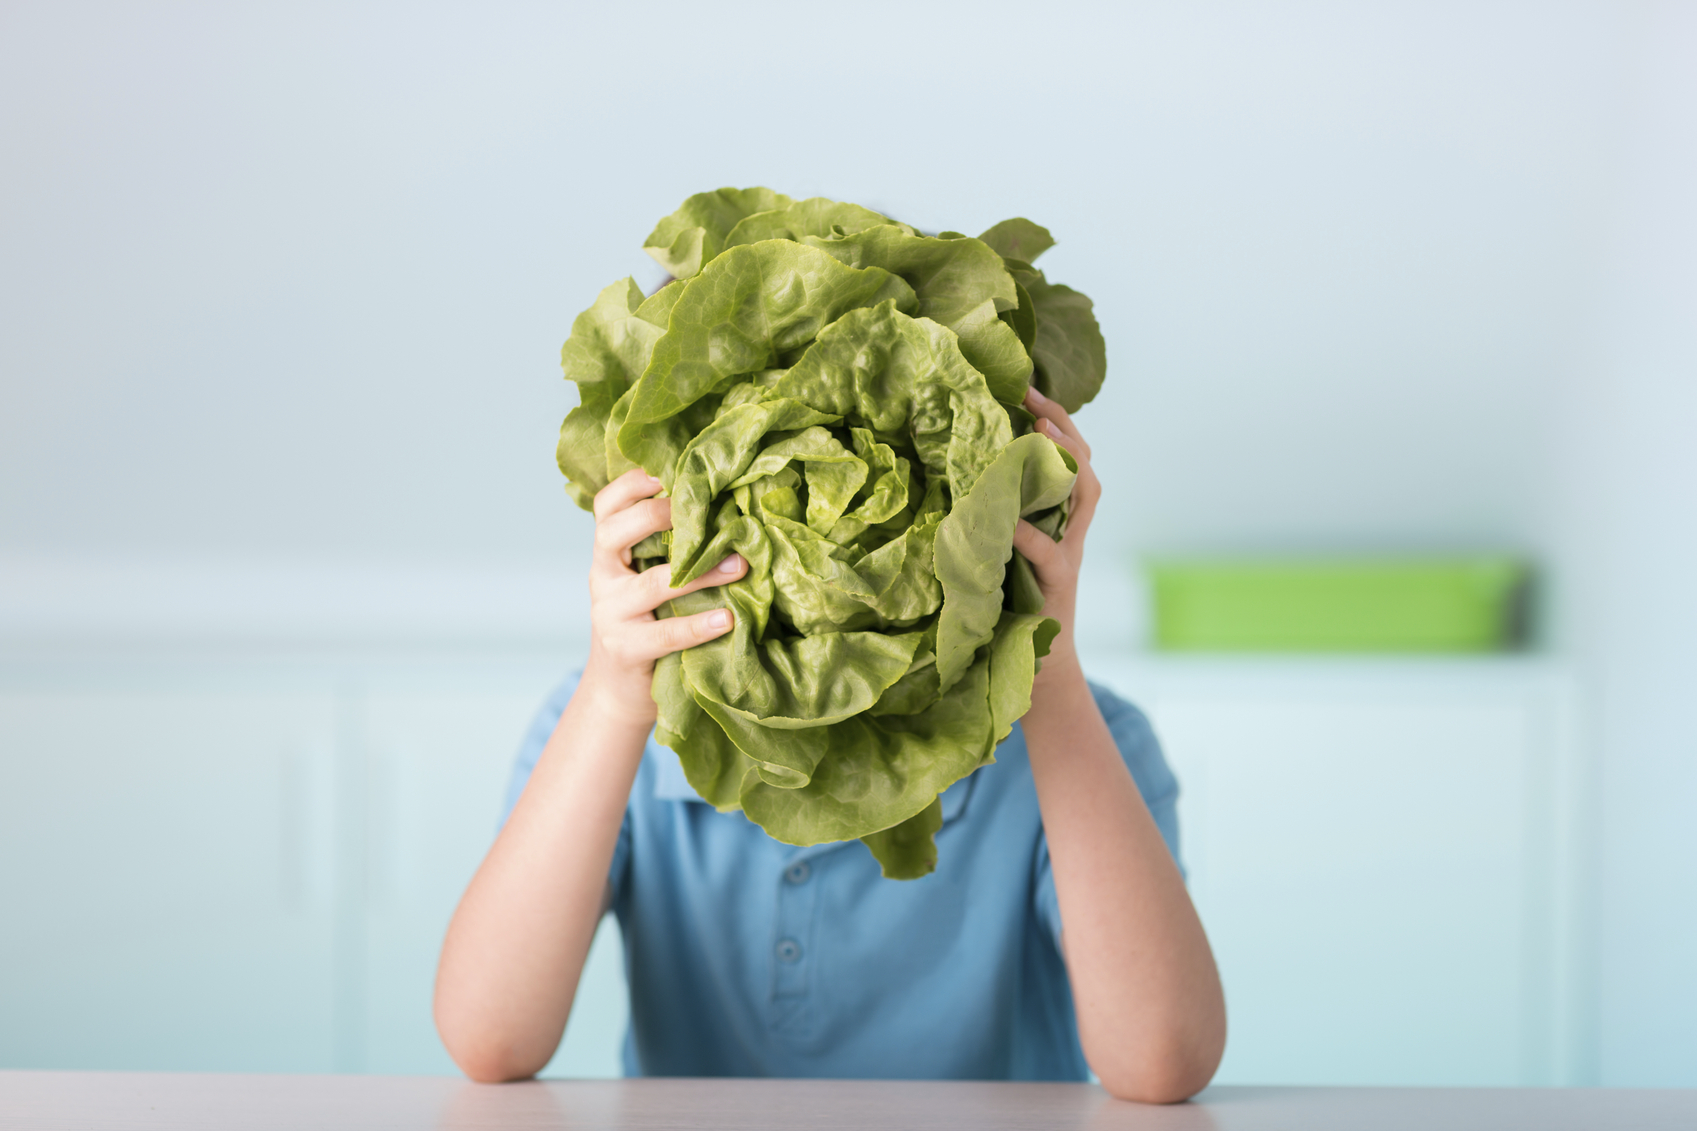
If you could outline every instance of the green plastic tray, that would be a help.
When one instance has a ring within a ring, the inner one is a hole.
[[[1192,651],[1379,652],[1485,652],[1515,647],[1522,638],[1523,593],[1530,573],[1524,563],[1507,557],[1435,559],[1160,561],[1148,565],[1153,585],[1155,642],[1158,649]]]

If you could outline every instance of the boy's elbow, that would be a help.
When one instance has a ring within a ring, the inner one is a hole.
[[[1117,1099],[1148,1104],[1173,1104],[1189,1099],[1209,1084],[1223,1057],[1223,1038],[1218,1040],[1206,1040],[1187,1045],[1178,1041],[1167,1043],[1165,1047],[1136,1054],[1102,1058],[1100,1064],[1092,1058],[1092,1065],[1103,1088]]]
[[[449,1044],[448,1051],[458,1067],[473,1082],[490,1084],[512,1082],[532,1078],[540,1069],[541,1065],[532,1065],[528,1059],[514,1056],[511,1051],[495,1047],[455,1047]]]
[[[535,1074],[535,1070],[530,1070],[493,1060],[487,1062],[476,1060],[467,1060],[458,1062],[466,1076],[473,1082],[483,1084],[499,1084],[531,1079]]]
[[[1143,1069],[1130,1071],[1112,1071],[1098,1073],[1101,1086],[1118,1100],[1148,1104],[1172,1104],[1184,1101],[1201,1091],[1212,1077],[1212,1071],[1179,1070],[1159,1071]]]
[[[439,1038],[453,1061],[470,1080],[479,1083],[504,1083],[531,1078],[544,1067],[548,1058],[544,1055],[539,1062],[534,1052],[514,1047],[513,1042],[501,1033],[491,1032],[486,1025],[464,1024],[464,1019],[445,1016],[438,1000],[436,1023]]]

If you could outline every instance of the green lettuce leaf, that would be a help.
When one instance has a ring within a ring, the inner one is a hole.
[[[619,450],[670,486],[673,468],[685,445],[716,416],[717,401],[735,380],[786,364],[787,357],[804,349],[824,328],[849,311],[890,299],[907,308],[915,302],[911,287],[890,273],[875,267],[857,271],[815,249],[786,240],[771,240],[733,248],[713,260],[681,291],[670,312],[668,328],[654,346],[648,366],[634,386],[628,412],[618,432]]]
[[[1088,297],[1065,286],[1039,281],[1025,285],[1032,300],[1037,332],[1030,351],[1036,364],[1036,381],[1040,391],[1063,406],[1070,414],[1094,398],[1100,389],[1106,374],[1106,346]]]
[[[1020,216],[1000,222],[981,234],[979,238],[1005,258],[1019,260],[1031,265],[1045,251],[1053,246],[1055,242],[1049,230]]]
[[[824,198],[811,199],[747,216],[730,231],[723,244],[726,248],[768,239],[784,239],[801,242],[809,237],[841,236],[858,233],[872,227],[893,224],[889,218],[858,205],[837,202]],[[912,229],[899,225],[910,236],[914,234]]]
[[[1015,405],[1023,400],[1033,366],[1026,349],[1000,314],[1018,308],[1017,286],[998,253],[985,242],[962,236],[951,238],[917,236],[905,225],[888,225],[827,237],[807,236],[804,241],[855,267],[878,266],[903,278],[916,291],[916,312],[955,331],[964,357],[983,374],[997,400]]]
[[[674,213],[660,221],[644,242],[644,250],[676,279],[687,279],[697,274],[703,264],[717,256],[724,249],[726,237],[740,222],[753,214],[787,207],[792,203],[791,198],[764,188],[739,189],[723,188],[692,196]]]
[[[945,597],[938,625],[937,664],[940,682],[946,689],[973,660],[977,649],[991,641],[1001,617],[1006,566],[1013,555],[1013,536],[1020,517],[1060,505],[1070,494],[1077,468],[1070,454],[1042,434],[1031,433],[1007,443],[968,494],[941,523],[935,551],[936,569]]]
[[[1095,397],[1106,376],[1106,347],[1089,298],[1065,286],[1051,283],[1031,264],[1055,242],[1048,230],[1021,217],[1000,222],[978,237],[1002,256],[1005,265],[1015,282],[1018,301],[1014,309],[1001,314],[1035,362],[1035,381],[1041,393],[1060,403],[1070,414]]]
[[[572,334],[562,349],[562,367],[567,377],[578,385],[580,403],[563,422],[556,459],[575,501],[589,510],[594,495],[609,482],[605,427],[614,405],[642,374],[662,329],[637,315],[645,299],[632,279],[627,278],[604,289],[594,304],[574,321]]]

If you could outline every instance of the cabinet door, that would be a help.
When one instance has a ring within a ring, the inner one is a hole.
[[[324,1071],[331,1067],[333,1024],[329,782],[334,710],[328,696],[74,689],[0,692],[0,1068]]]
[[[433,978],[442,938],[457,902],[493,840],[514,756],[525,729],[556,676],[514,678],[504,687],[467,690],[470,676],[439,688],[375,689],[367,699],[369,862],[367,902],[366,1044],[365,1071],[390,1073],[456,1072],[435,1032],[431,1011]],[[618,1076],[617,1044],[623,1033],[626,999],[617,930],[610,918],[598,933],[560,1050],[545,1072],[550,1075]]]
[[[1184,789],[1181,811],[1193,895],[1213,942],[1227,993],[1231,1034],[1220,1083],[1363,1085],[1503,1085],[1552,1082],[1547,1044],[1538,1030],[1558,992],[1541,960],[1556,924],[1543,916],[1550,861],[1541,851],[1552,815],[1544,772],[1555,752],[1538,746],[1537,706],[1522,696],[1422,694],[1417,687],[1386,696],[1286,686],[1276,698],[1180,693],[1157,695],[1150,711]]]

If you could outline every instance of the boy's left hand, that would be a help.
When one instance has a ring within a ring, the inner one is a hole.
[[[1024,406],[1038,418],[1035,427],[1075,457],[1078,467],[1066,529],[1061,539],[1054,540],[1023,519],[1019,521],[1014,537],[1014,547],[1031,563],[1044,601],[1043,613],[1060,621],[1061,629],[1037,678],[1038,688],[1078,668],[1073,634],[1078,577],[1087,532],[1101,494],[1101,485],[1090,463],[1090,449],[1065,409],[1032,387]]]

